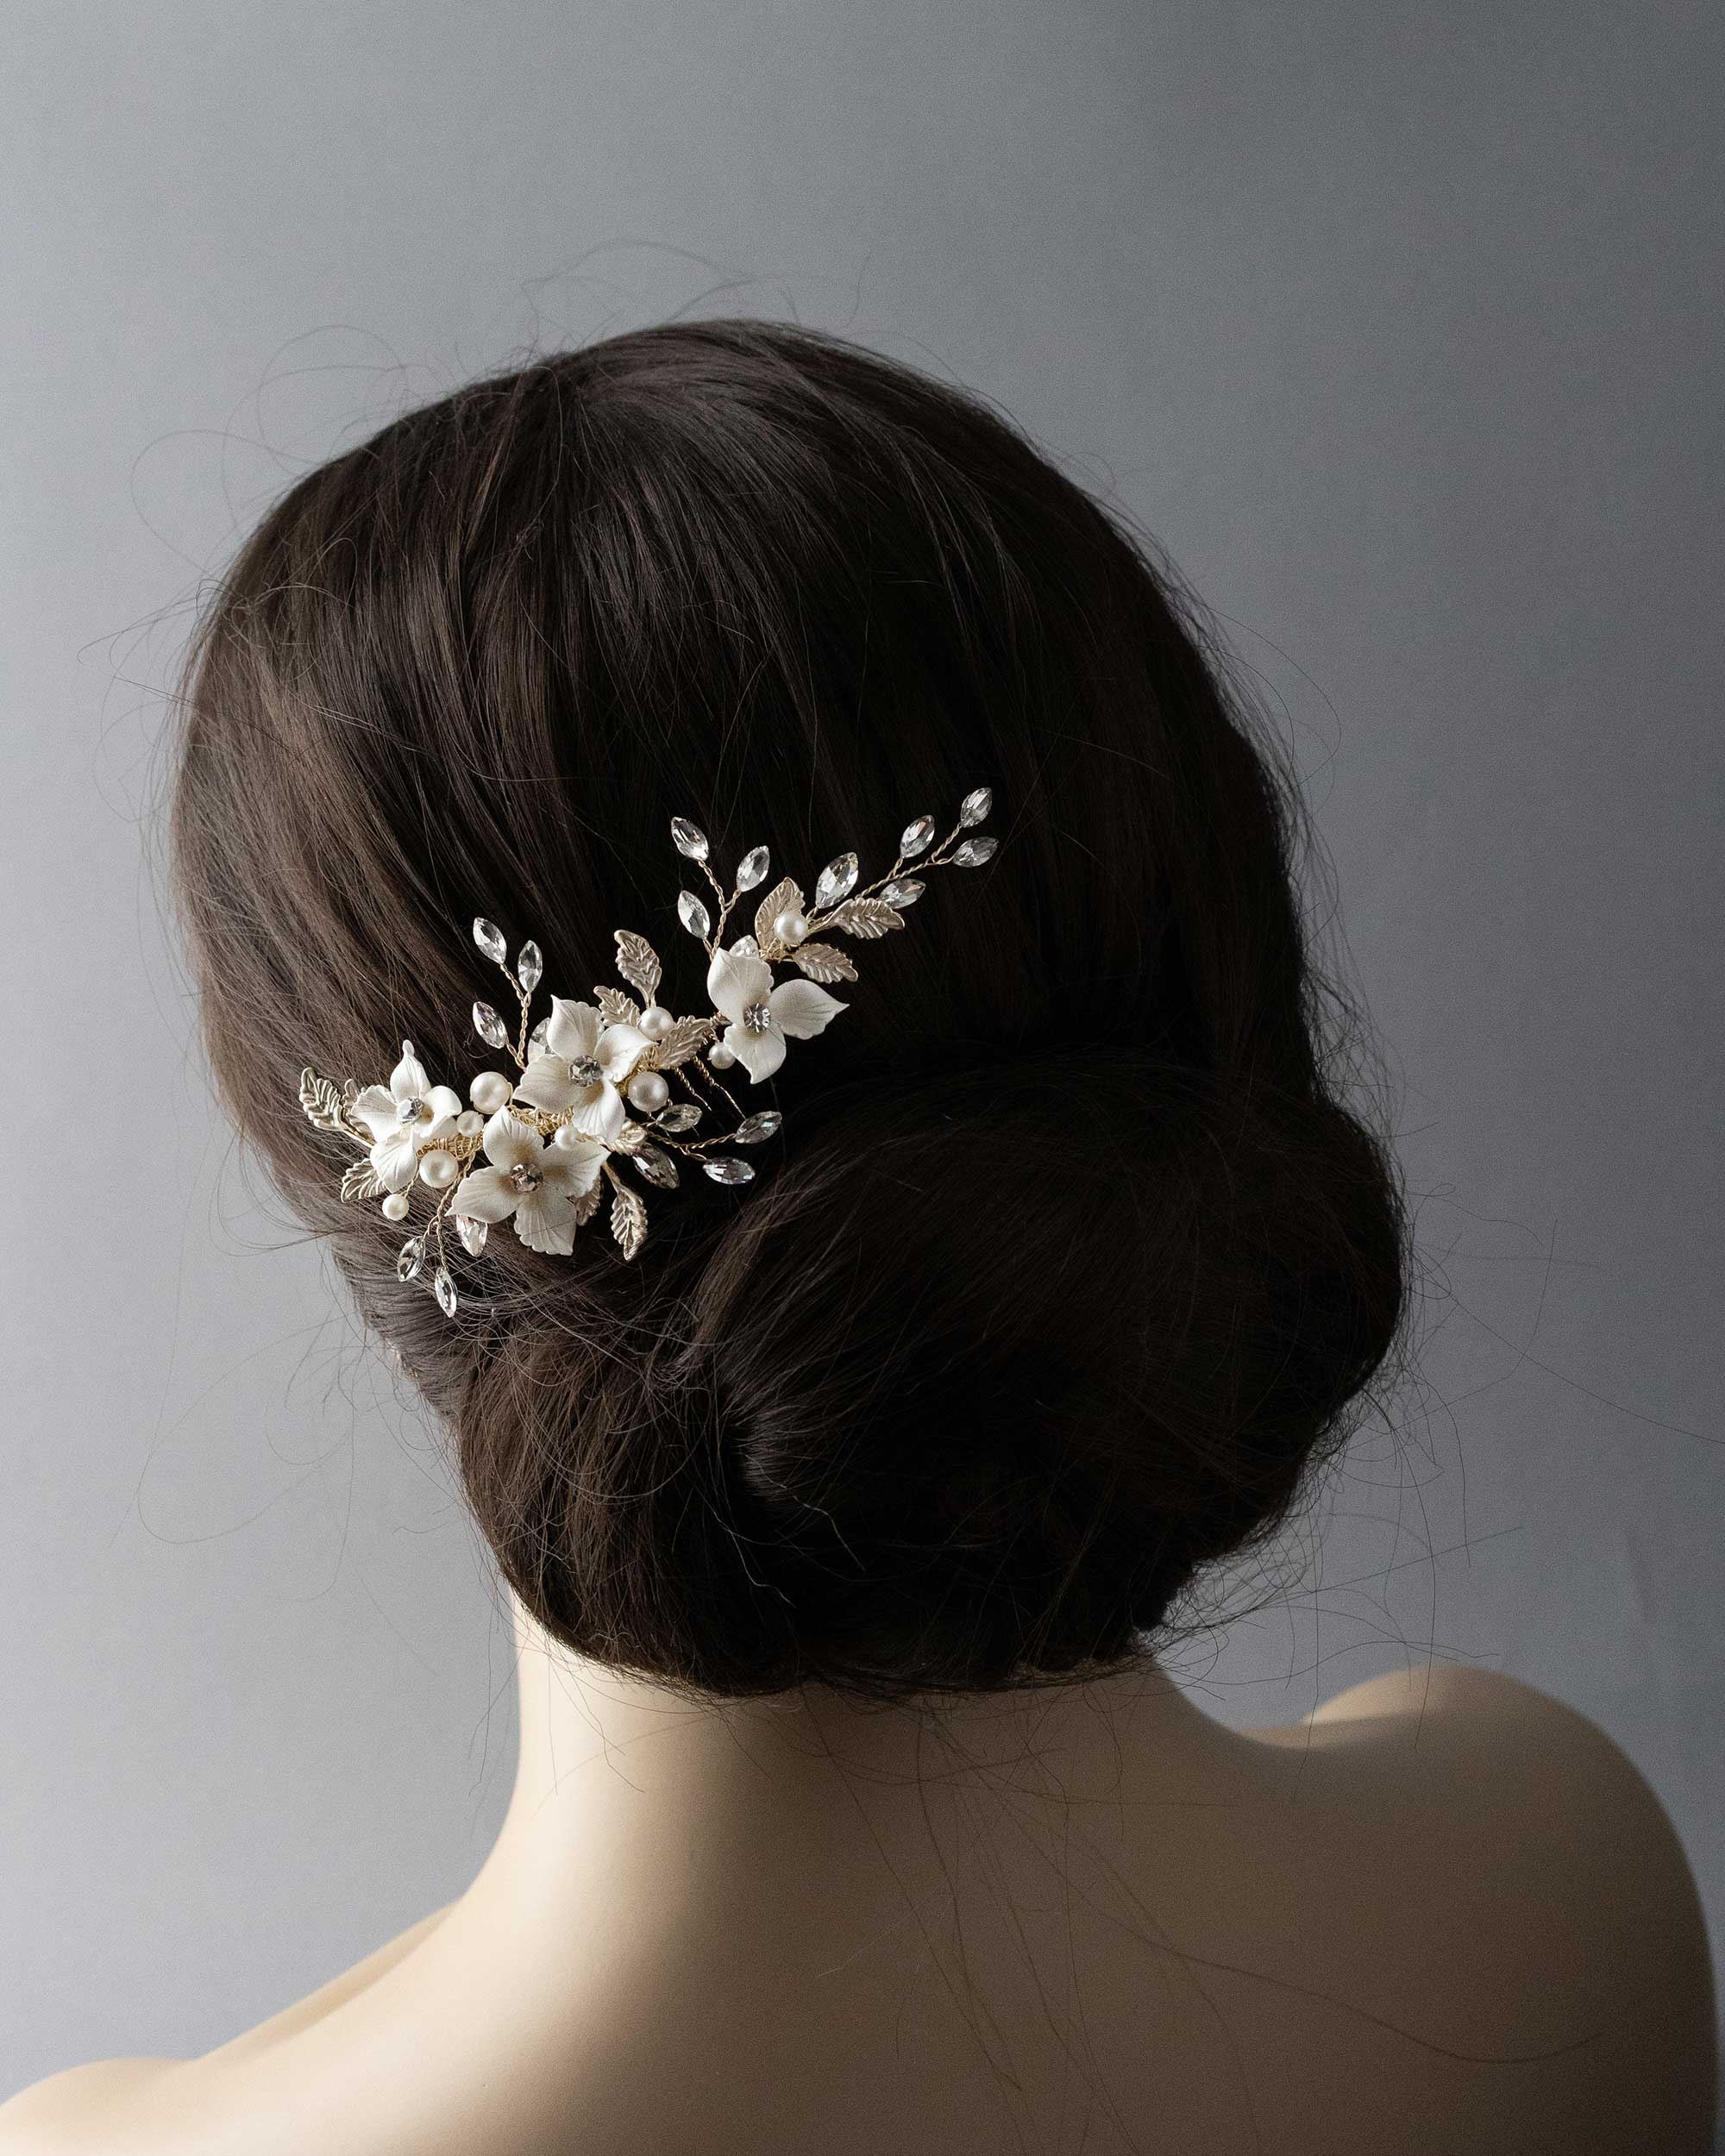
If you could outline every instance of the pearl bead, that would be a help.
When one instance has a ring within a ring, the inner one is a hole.
[[[475,1110],[470,1109],[462,1112],[457,1116],[455,1127],[458,1134],[470,1138],[480,1134],[484,1125],[484,1118]]]
[[[654,1003],[643,1010],[638,1022],[640,1031],[655,1041],[663,1040],[676,1023],[673,1012],[664,1006]]]
[[[637,1073],[628,1082],[626,1094],[630,1105],[646,1112],[654,1113],[668,1103],[670,1089],[667,1081],[658,1072],[649,1071]]]
[[[452,1154],[440,1148],[426,1150],[420,1159],[418,1173],[421,1180],[433,1188],[443,1188],[454,1182],[459,1172],[459,1164]]]
[[[475,1108],[486,1114],[493,1113],[508,1104],[513,1094],[512,1084],[500,1074],[493,1071],[484,1071],[476,1075],[470,1087],[470,1097]]]
[[[794,946],[804,940],[808,932],[808,922],[801,912],[787,912],[775,917],[773,925],[775,937],[784,945]]]
[[[561,1125],[554,1131],[551,1143],[564,1148],[574,1148],[593,1142],[586,1134],[579,1131],[570,1123]]]
[[[392,1193],[383,1199],[380,1209],[384,1216],[392,1221],[398,1221],[407,1217],[410,1208],[409,1200],[405,1194]]]
[[[706,1061],[712,1069],[720,1069],[730,1068],[736,1061],[734,1051],[721,1039],[715,1042],[706,1053]]]

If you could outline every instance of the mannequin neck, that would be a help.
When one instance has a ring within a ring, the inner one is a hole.
[[[692,1703],[656,1685],[578,1657],[548,1635],[511,1595],[518,1677],[519,1736],[516,1781],[502,1842],[549,1852],[577,1834],[590,1861],[595,1835],[677,1837],[694,1821],[705,1846],[735,1834],[750,1839],[833,1808],[896,1814],[906,1805],[925,1815],[932,1786],[958,1793],[969,1807],[991,1789],[1020,1809],[1026,1801],[1118,1806],[1124,1789],[1170,1797],[1213,1780],[1240,1740],[1197,1708],[1151,1657],[1121,1675],[1065,1685],[889,1707],[853,1702],[821,1688],[714,1706]]]

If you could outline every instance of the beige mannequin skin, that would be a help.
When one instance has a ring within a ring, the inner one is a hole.
[[[795,1698],[703,1711],[566,1654],[517,1609],[521,1738],[515,1791],[495,1847],[467,1893],[305,2000],[199,2059],[115,2061],[58,2076],[0,2109],[0,2155],[179,2156],[575,2156],[575,2152],[893,2151],[956,2156],[1024,2147],[1352,2156],[1351,2152],[1647,2151],[1697,2156],[1712,2147],[1713,1996],[1703,1920],[1684,1854],[1648,1786],[1591,1722],[1512,1679],[1440,1670],[1357,1686],[1295,1727],[1239,1734],[1214,1720],[1158,1667],[1072,1689],[964,1702],[938,1732],[924,1717]]]

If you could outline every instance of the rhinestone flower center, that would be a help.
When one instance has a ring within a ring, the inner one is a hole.
[[[403,1126],[422,1120],[426,1104],[422,1097],[414,1096],[398,1101],[397,1112],[398,1122]]]
[[[600,1065],[593,1057],[583,1057],[572,1060],[569,1065],[569,1073],[572,1082],[584,1086],[591,1086],[601,1081],[603,1074]]]
[[[526,1163],[518,1163],[507,1170],[507,1178],[511,1187],[520,1194],[526,1195],[539,1188],[544,1180],[542,1173]]]
[[[753,1033],[763,1033],[768,1030],[771,1022],[770,1008],[767,1000],[759,1000],[745,1006],[743,1014],[743,1024],[745,1031]]]

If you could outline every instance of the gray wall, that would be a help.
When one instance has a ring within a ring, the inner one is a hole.
[[[212,1117],[154,886],[163,691],[199,580],[286,479],[400,407],[518,352],[691,310],[800,314],[977,384],[1157,533],[1217,610],[1298,750],[1333,861],[1358,983],[1389,1040],[1426,1265],[1423,1372],[1389,1430],[1361,1437],[1314,1529],[1289,1541],[1281,1598],[1189,1663],[1216,1713],[1242,1724],[1287,1718],[1372,1670],[1436,1653],[1510,1670],[1583,1707],[1626,1745],[1671,1808],[1718,1919],[1725,1910],[1720,1150],[1719,163],[1725,40],[1715,9],[1118,0],[580,4],[6,4],[3,6],[0,812],[9,1095],[0,1663],[0,2091],[90,2055],[202,2050],[285,2002],[464,1886],[499,1817],[511,1770],[510,1661],[483,1566],[428,1432],[334,1307],[316,1252],[292,1245]]]

